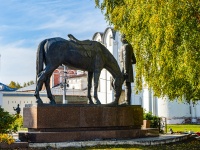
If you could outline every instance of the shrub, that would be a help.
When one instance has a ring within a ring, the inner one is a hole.
[[[152,112],[146,112],[144,109],[143,118],[145,120],[150,120],[151,122],[150,127],[153,128],[159,128],[159,117],[152,114]]]
[[[4,143],[11,144],[15,142],[14,138],[10,135],[8,134],[0,134],[0,143]]]
[[[16,132],[19,126],[18,119],[20,120],[20,119],[19,115],[12,115],[5,111],[4,110],[4,109],[0,107],[0,133],[3,134],[3,133]],[[15,122],[16,120],[17,122]]]
[[[21,115],[17,114],[15,116],[15,120],[12,124],[12,127],[14,132],[19,130],[19,128],[22,128],[23,124],[23,119]]]
[[[15,142],[14,138],[10,135],[7,133],[16,132],[20,126],[21,128],[22,126],[22,116],[18,115],[19,114],[13,115],[9,114],[8,112],[4,111],[4,109],[0,107],[0,143],[4,143],[11,144]]]

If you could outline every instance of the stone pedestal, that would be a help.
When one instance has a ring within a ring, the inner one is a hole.
[[[150,128],[151,121],[149,120],[143,120],[143,124],[142,127],[143,129]]]
[[[64,105],[41,105],[35,106],[31,105],[24,108],[23,112],[24,120],[24,127],[28,129],[28,133],[19,133],[19,137],[21,141],[38,142],[53,142],[76,141],[84,140],[107,139],[126,139],[138,137],[145,137],[146,131],[141,131],[141,126],[143,123],[143,109],[139,106],[117,106],[95,105]]]

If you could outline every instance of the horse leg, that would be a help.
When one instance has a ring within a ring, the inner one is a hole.
[[[99,80],[100,72],[99,70],[95,70],[94,75],[94,96],[95,102],[93,103],[97,104],[101,104],[101,103],[98,98],[97,92],[98,84]]]
[[[106,104],[109,106],[117,106],[118,105],[120,94],[121,96],[122,85],[123,81],[121,84],[121,80],[120,82],[116,80],[120,80],[119,79],[114,79],[114,81],[113,79],[111,83],[113,84],[111,84],[114,91],[114,101],[110,103]]]
[[[49,75],[48,75],[47,79],[45,81],[45,86],[47,91],[47,95],[50,100],[50,104],[56,104],[56,103],[53,96],[51,92],[50,85],[50,78],[52,73]]]
[[[38,77],[37,83],[34,96],[36,97],[36,103],[39,104],[43,104],[43,102],[40,97],[39,95],[39,91],[41,91],[43,84],[43,83],[46,78],[44,74],[44,71],[42,71]]]
[[[35,96],[37,100],[35,101],[39,104],[43,104],[43,102],[40,97],[39,95],[39,91],[41,91],[44,81],[46,85],[46,82],[49,82],[45,80],[48,80],[49,73],[50,75],[54,70],[56,67],[47,67],[44,69],[45,70],[41,72],[38,78],[37,84],[34,96]],[[50,91],[50,88],[49,89]]]
[[[94,104],[91,97],[91,92],[92,82],[93,72],[88,72],[88,79],[87,77],[88,83],[88,91],[87,95],[88,99],[88,104]]]

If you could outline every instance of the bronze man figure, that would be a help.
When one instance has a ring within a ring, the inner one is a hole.
[[[14,112],[15,110],[17,115],[18,114],[19,116],[21,109],[19,106],[19,103],[15,109],[13,106]]]
[[[131,97],[131,82],[134,82],[133,75],[133,73],[132,64],[136,64],[136,60],[135,56],[133,52],[133,49],[130,43],[125,39],[125,35],[122,35],[121,38],[122,46],[120,52],[120,61],[122,72],[124,76],[124,79],[125,83],[124,81],[125,91],[125,99],[123,103],[122,101],[122,105],[130,105]]]

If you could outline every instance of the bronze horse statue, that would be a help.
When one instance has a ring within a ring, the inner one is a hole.
[[[50,78],[54,70],[63,64],[71,68],[75,68],[81,70],[88,71],[88,90],[87,95],[89,104],[101,104],[98,98],[97,92],[99,77],[102,69],[104,68],[110,72],[113,77],[112,82],[112,86],[114,90],[114,102],[111,103],[114,105],[118,105],[119,98],[121,94],[122,87],[123,81],[123,76],[121,72],[118,64],[116,60],[106,47],[99,42],[87,40],[83,41],[78,40],[70,34],[69,36],[71,40],[66,40],[62,38],[56,37],[58,38],[52,38],[43,40],[39,45],[37,51],[36,69],[37,75],[36,74],[37,83],[34,96],[36,97],[38,104],[44,104],[39,95],[39,92],[42,88],[44,82],[47,91],[47,95],[50,100],[50,104],[55,104],[55,101],[51,92],[50,87]],[[91,97],[92,77],[94,80],[94,103]],[[45,68],[43,67],[45,63]]]

